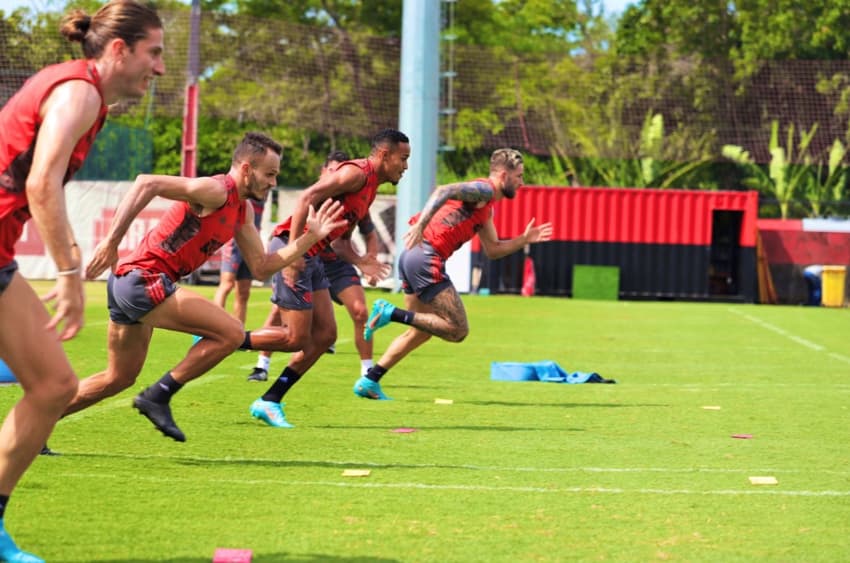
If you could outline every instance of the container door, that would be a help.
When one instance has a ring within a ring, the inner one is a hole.
[[[738,266],[740,255],[740,238],[743,215],[743,211],[714,210],[712,217],[712,233],[709,268],[709,293],[713,296],[731,296],[739,294]]]

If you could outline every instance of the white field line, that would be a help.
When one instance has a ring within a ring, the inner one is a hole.
[[[850,470],[845,471],[821,469],[809,469],[805,470],[769,468],[713,468],[705,467],[683,468],[649,467],[540,467],[514,466],[493,466],[469,464],[447,464],[431,463],[423,464],[361,461],[353,460],[316,460],[231,457],[215,458],[199,456],[175,456],[151,454],[129,454],[93,452],[73,452],[68,454],[68,458],[73,458],[75,454],[96,457],[102,455],[106,457],[133,460],[157,460],[178,462],[187,461],[215,464],[230,463],[248,464],[255,463],[305,466],[311,465],[322,466],[334,466],[342,468],[382,468],[394,470],[439,469],[449,469],[491,472],[573,473],[664,473],[687,474],[692,473],[741,474],[745,475],[764,474],[791,474],[832,475],[845,476],[850,475]]]
[[[766,329],[781,335],[801,345],[816,351],[825,351],[825,347],[793,334],[781,328],[755,317],[733,308],[728,308],[729,311],[746,319]]]
[[[565,494],[571,493],[588,494],[612,494],[677,495],[715,496],[760,495],[811,497],[850,497],[850,491],[831,490],[817,491],[806,490],[758,489],[727,489],[709,490],[644,488],[632,489],[601,487],[551,487],[432,484],[412,482],[400,483],[362,483],[331,481],[316,481],[269,479],[226,479],[216,478],[214,483],[247,486],[268,485],[305,487],[303,486],[372,489],[439,490],[479,492]],[[176,480],[197,484],[197,478],[167,477],[158,477],[143,475],[136,475],[133,480],[148,482],[173,484]],[[119,479],[124,481],[127,477],[110,474],[64,473],[64,477],[84,479]]]

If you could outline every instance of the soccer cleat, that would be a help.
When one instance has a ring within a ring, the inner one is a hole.
[[[267,381],[268,377],[267,370],[263,369],[264,368],[255,367],[251,373],[247,378],[248,381]]]
[[[53,450],[46,444],[45,444],[41,450],[39,455],[48,456],[56,456],[61,455],[60,453]]]
[[[378,299],[373,304],[371,313],[364,328],[364,339],[367,341],[371,340],[373,332],[378,329],[385,326],[391,322],[391,316],[396,307],[387,301],[382,299]]]
[[[161,433],[179,442],[186,442],[185,434],[178,428],[173,418],[168,404],[157,403],[146,399],[140,394],[134,398],[133,405],[139,412],[148,418]]]
[[[286,419],[282,408],[283,404],[271,401],[266,401],[261,398],[254,401],[250,408],[250,412],[253,417],[263,421],[270,426],[281,428],[294,428],[294,425],[290,424]]]
[[[0,560],[12,563],[44,563],[44,560],[30,553],[22,551],[15,543],[6,531],[2,519],[0,519]]]
[[[371,380],[362,375],[354,385],[353,390],[354,394],[360,397],[375,400],[393,400],[384,394],[379,383]]]
[[[335,342],[333,345],[332,343],[326,351],[327,354],[335,354]]]

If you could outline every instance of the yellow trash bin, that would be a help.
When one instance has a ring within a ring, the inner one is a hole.
[[[845,303],[846,266],[824,266],[822,277],[822,305],[829,307],[843,307]]]

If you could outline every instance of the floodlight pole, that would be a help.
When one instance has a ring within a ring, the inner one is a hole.
[[[437,151],[438,147],[439,99],[440,2],[433,0],[403,0],[399,129],[410,138],[411,156],[408,169],[398,186],[397,194],[395,229],[395,265],[398,272],[398,257],[404,247],[403,237],[408,228],[407,220],[423,207],[436,182]],[[400,288],[396,280],[396,292]]]
[[[182,139],[181,175],[185,177],[195,177],[197,172],[197,129],[199,100],[198,95],[198,78],[200,69],[199,50],[200,17],[201,13],[200,0],[192,0],[191,15],[191,22],[188,53],[187,82],[185,90]]]

